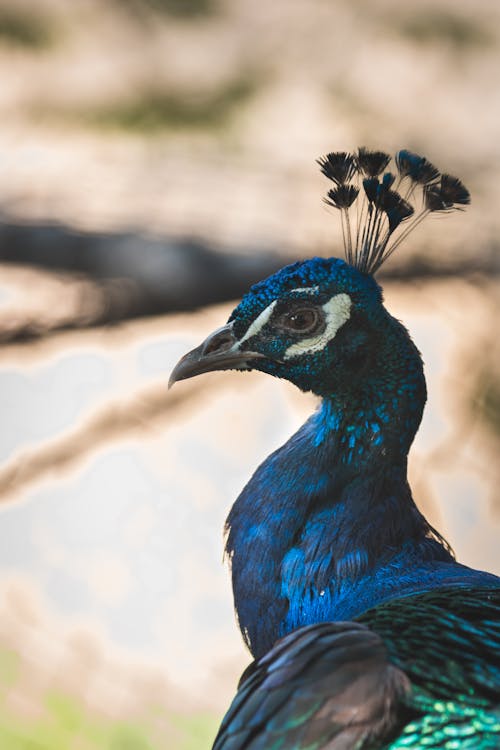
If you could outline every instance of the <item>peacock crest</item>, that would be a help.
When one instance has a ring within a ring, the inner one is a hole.
[[[405,238],[431,213],[452,211],[470,203],[470,193],[458,178],[442,172],[425,158],[405,149],[398,151],[394,157],[395,169],[390,170],[391,156],[381,151],[374,151],[361,147],[356,153],[342,152],[332,152],[317,160],[322,172],[334,184],[324,199],[325,203],[340,210],[345,254],[348,263],[365,273],[374,274]]]

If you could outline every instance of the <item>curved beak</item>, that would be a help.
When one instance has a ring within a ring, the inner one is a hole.
[[[249,361],[264,357],[261,353],[240,350],[239,343],[232,330],[233,325],[230,323],[216,330],[207,337],[204,342],[181,358],[174,368],[170,376],[168,385],[169,389],[175,382],[208,372],[219,370],[238,369],[242,370],[250,369]]]

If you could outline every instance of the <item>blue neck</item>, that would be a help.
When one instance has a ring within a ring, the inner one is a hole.
[[[414,503],[406,476],[407,451],[420,421],[425,395],[425,386],[420,369],[420,382],[414,381],[409,391],[413,396],[413,404],[409,404],[406,390],[392,387],[389,395],[378,387],[376,400],[372,394],[357,395],[355,412],[349,412],[343,399],[324,399],[320,408],[286,444],[268,457],[241,493],[228,517],[226,550],[231,562],[235,606],[243,636],[255,658],[266,652],[278,637],[300,626],[323,620],[349,619],[386,599],[456,582],[463,583],[464,569],[454,561],[443,539],[431,528]]]

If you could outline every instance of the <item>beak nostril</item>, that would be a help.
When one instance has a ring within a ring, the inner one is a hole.
[[[203,349],[203,355],[219,352],[224,352],[231,348],[235,342],[234,336],[229,331],[222,331],[213,335],[206,343]]]
[[[252,368],[251,362],[264,356],[259,353],[241,349],[240,343],[233,332],[231,323],[215,331],[200,345],[182,357],[172,371],[169,381],[169,388],[176,382],[207,372],[232,369],[247,370]]]

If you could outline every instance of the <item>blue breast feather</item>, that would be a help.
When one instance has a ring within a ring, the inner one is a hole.
[[[321,407],[292,438],[261,465],[243,491],[232,509],[227,522],[227,550],[231,563],[235,604],[242,633],[253,655],[258,658],[271,647],[277,638],[301,626],[323,621],[352,619],[376,604],[392,599],[447,586],[500,585],[500,579],[457,563],[443,539],[428,523],[414,503],[406,477],[406,459],[403,450],[388,463],[384,450],[384,422],[377,407],[352,429],[346,429],[343,415],[333,409],[330,402],[323,402]],[[366,453],[366,464],[361,471],[359,465]]]

